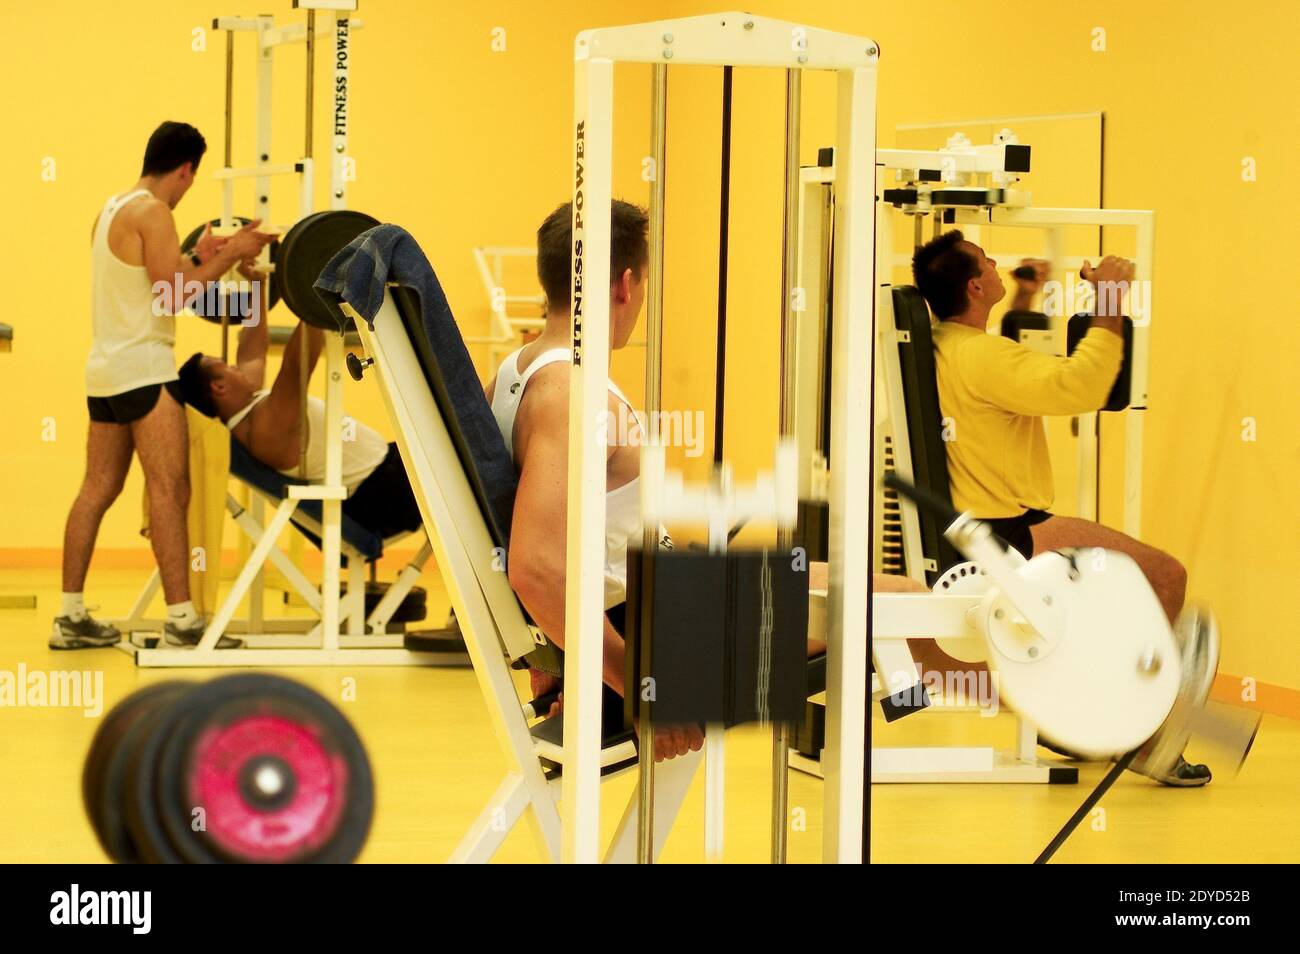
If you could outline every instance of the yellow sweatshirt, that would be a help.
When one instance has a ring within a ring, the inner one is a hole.
[[[1093,326],[1069,358],[1045,355],[1004,337],[951,321],[939,321],[933,331],[939,401],[944,420],[950,486],[955,508],[988,519],[1018,516],[1028,509],[1049,509],[1054,499],[1054,485],[1042,416],[1082,414],[1098,410],[1105,402],[1121,367],[1123,344],[1120,335]]]

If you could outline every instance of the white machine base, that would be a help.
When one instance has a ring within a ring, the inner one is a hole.
[[[120,642],[116,648],[133,656],[139,668],[173,668],[277,667],[350,665],[357,666],[405,666],[466,667],[471,664],[467,653],[445,653],[415,652],[402,648],[402,636],[340,636],[338,649],[321,648],[318,643],[304,646],[302,636],[268,635],[243,637],[247,648],[256,652],[216,649],[208,650],[161,645],[154,649],[135,641],[140,637],[132,633],[132,639]]]
[[[1068,784],[1077,782],[1077,768],[1037,758],[1030,761],[1020,759],[1013,752],[985,747],[960,747],[946,748],[924,747],[892,747],[873,749],[871,783],[941,783]],[[789,767],[822,779],[822,771],[820,761],[792,751],[789,755]]]

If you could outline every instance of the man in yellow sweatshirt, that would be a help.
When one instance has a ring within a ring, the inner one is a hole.
[[[1047,356],[999,335],[987,334],[991,308],[1007,294],[995,261],[957,231],[950,231],[917,250],[913,262],[914,280],[938,321],[933,333],[939,401],[948,432],[947,459],[953,506],[989,522],[1000,536],[1027,557],[1038,551],[1066,548],[1104,548],[1126,553],[1141,567],[1172,624],[1183,606],[1187,576],[1183,565],[1173,556],[1096,522],[1051,514],[1054,484],[1042,416],[1092,413],[1102,408],[1120,370],[1123,355],[1121,296],[1098,293],[1096,311],[1086,336],[1070,357]],[[1095,269],[1085,262],[1079,274],[1102,291],[1127,288],[1135,273],[1132,262],[1109,255]],[[1209,768],[1181,763],[1168,784],[1197,785],[1209,781]],[[1039,282],[1022,282],[1018,299],[1027,302]]]

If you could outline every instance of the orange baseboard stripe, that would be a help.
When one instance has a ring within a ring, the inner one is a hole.
[[[1248,688],[1246,680],[1242,677],[1219,673],[1216,678],[1210,694],[1212,700],[1300,721],[1300,690],[1258,681],[1249,686],[1253,699],[1242,698]]]

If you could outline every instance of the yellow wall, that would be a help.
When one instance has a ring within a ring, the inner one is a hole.
[[[881,44],[879,128],[886,146],[897,123],[970,117],[1106,111],[1106,205],[1158,211],[1150,409],[1146,437],[1144,538],[1182,557],[1191,572],[1189,595],[1212,602],[1225,629],[1223,670],[1292,686],[1300,685],[1300,659],[1293,636],[1300,599],[1286,572],[1299,555],[1300,506],[1292,489],[1300,466],[1300,438],[1291,416],[1300,343],[1295,287],[1277,247],[1300,192],[1293,162],[1300,140],[1289,93],[1300,86],[1293,38],[1300,25],[1300,7],[1285,0],[1229,8],[1204,0],[1176,4],[1103,1],[1082,7],[1025,1],[982,6],[951,0],[918,4],[752,0],[749,12],[870,36]],[[729,355],[734,369],[728,379],[727,443],[751,470],[768,460],[775,426],[775,396],[752,389],[777,375],[778,262],[772,238],[780,227],[782,114],[780,79],[753,79],[753,89],[737,84],[733,210]],[[691,116],[685,123],[707,137],[702,144],[678,144],[711,170],[703,181],[674,188],[678,174],[670,155],[668,227],[711,215],[707,229],[678,228],[695,240],[669,242],[669,266],[700,275],[705,287],[671,285],[667,294],[669,375],[665,401],[711,408],[712,356],[693,341],[693,326],[711,306],[715,292],[707,262],[716,242],[718,72],[713,70],[683,108],[713,110],[712,117]],[[805,82],[801,155],[806,164],[834,137],[833,87]],[[664,7],[672,17],[709,12],[714,4],[681,1]],[[1240,164],[1247,155],[1257,159],[1258,181],[1243,182]],[[1242,441],[1243,418],[1257,422],[1257,440]],[[1106,52],[1093,52],[1093,29],[1105,29]],[[745,102],[762,85],[766,103]]]
[[[211,174],[221,163],[224,108],[224,35],[209,33],[206,52],[191,51],[191,31],[232,7],[217,0],[97,5],[75,0],[5,7],[18,94],[12,98],[10,143],[0,154],[0,172],[10,185],[5,250],[8,301],[0,320],[16,327],[15,350],[0,363],[7,412],[0,416],[0,476],[7,504],[0,508],[0,549],[60,547],[64,516],[82,477],[86,420],[82,370],[89,345],[89,233],[103,200],[135,183],[147,136],[163,118],[193,122],[209,142],[197,182],[175,211],[180,234],[220,212],[221,193]],[[351,153],[358,165],[349,205],[405,227],[417,237],[438,272],[458,319],[473,333],[487,331],[488,304],[470,253],[475,245],[529,245],[542,218],[571,192],[572,41],[578,30],[604,19],[602,3],[573,1],[538,5],[521,2],[458,5],[407,0],[363,0],[360,13],[365,26],[354,35]],[[293,161],[303,150],[304,50],[298,45],[277,50],[274,161]],[[644,89],[621,109],[616,191],[644,204],[648,194],[639,159],[648,150],[649,71],[630,69],[628,79]],[[249,164],[253,148],[255,99],[253,38],[236,35],[235,164]],[[143,479],[135,466],[122,497],[105,518],[99,540],[103,548],[138,547]],[[346,382],[347,411],[392,436],[374,381]],[[331,43],[317,49],[317,162],[328,158]],[[194,319],[179,320],[176,355],[220,351],[218,329]],[[297,209],[295,185],[287,179],[272,191],[273,221],[291,225]],[[303,20],[287,0],[257,6],[277,13],[282,23]],[[317,206],[327,207],[328,167],[317,167]],[[630,20],[652,18],[648,4],[631,3],[623,11]],[[623,374],[634,401],[641,394],[640,370]],[[253,206],[252,185],[237,192],[237,212]],[[41,180],[44,157],[55,159],[55,181]],[[492,50],[495,27],[505,28],[505,51]],[[271,313],[272,323],[293,322],[282,306]],[[46,418],[54,419],[54,441],[42,440]],[[486,347],[475,354],[486,371]]]
[[[1225,670],[1296,687],[1300,669],[1290,633],[1300,600],[1280,570],[1295,562],[1300,509],[1291,490],[1300,460],[1297,430],[1289,417],[1300,338],[1284,243],[1285,212],[1300,205],[1300,182],[1286,161],[1300,149],[1289,93],[1300,85],[1294,46],[1300,9],[1288,0],[1229,7],[1208,0],[1074,5],[1008,0],[990,7],[946,0],[922,4],[749,0],[750,12],[870,35],[881,44],[879,127],[885,145],[897,123],[967,117],[1106,110],[1106,204],[1158,210],[1151,411],[1148,415],[1144,537],[1187,561],[1193,595],[1213,601],[1225,624]],[[9,198],[6,319],[18,327],[16,351],[0,357],[7,411],[0,419],[5,507],[0,508],[0,547],[58,547],[63,516],[79,479],[85,418],[80,375],[87,345],[87,235],[101,199],[131,183],[146,134],[163,117],[199,124],[219,158],[222,95],[220,39],[203,54],[189,51],[189,31],[216,12],[212,1],[100,6],[68,1],[13,6],[7,13],[11,75],[22,80],[9,104],[11,138],[0,159]],[[582,26],[709,12],[720,4],[664,0],[618,4],[501,2],[474,5],[364,0],[366,27],[356,38],[353,206],[410,227],[434,261],[461,321],[482,326],[487,311],[469,256],[475,243],[528,243],[539,219],[570,189],[571,37]],[[742,477],[766,465],[775,428],[781,179],[781,77],[774,72],[737,74],[732,199],[727,449]],[[665,407],[712,412],[716,270],[719,73],[703,69],[675,71],[670,92]],[[616,193],[644,200],[639,161],[647,150],[648,71],[620,67]],[[834,136],[833,85],[818,75],[805,82],[803,161]],[[292,156],[300,139],[301,54],[286,50],[281,67],[279,145]],[[106,547],[134,546],[140,485],[136,476],[107,520],[101,540]],[[178,212],[183,227],[215,212],[219,192],[204,176]],[[367,384],[348,388],[349,411],[370,422],[384,421],[377,397]],[[634,396],[641,390],[636,352],[618,360],[615,371]],[[177,351],[214,346],[212,329],[187,327]],[[507,52],[490,51],[490,30],[506,27]],[[56,182],[39,179],[44,155],[58,162]],[[1259,181],[1242,182],[1241,161],[1256,158]],[[58,440],[41,442],[41,420],[55,418]],[[1094,27],[1106,30],[1106,52],[1092,51]],[[1241,440],[1246,417],[1257,421],[1257,441]],[[247,119],[252,104],[245,84],[238,108]],[[287,0],[263,5],[290,17]]]

